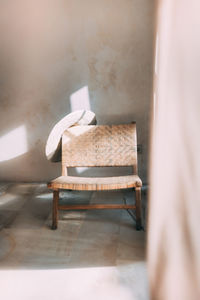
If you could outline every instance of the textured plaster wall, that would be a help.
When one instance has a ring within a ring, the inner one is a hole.
[[[26,149],[25,153],[10,159],[0,161],[0,180],[17,181],[39,181],[48,180],[60,174],[60,165],[48,162],[45,157],[45,144],[50,130],[54,124],[71,111],[70,102],[70,95],[83,87],[88,85],[91,109],[96,113],[98,124],[126,123],[136,120],[138,129],[138,143],[142,145],[142,152],[139,156],[139,172],[144,182],[147,180],[147,152],[149,129],[149,118],[152,84],[154,0],[62,0],[58,1],[42,0],[18,0],[14,1],[1,1],[0,7],[0,140],[16,128],[23,127],[24,137],[14,136],[9,143],[11,148],[23,147],[25,137]]]

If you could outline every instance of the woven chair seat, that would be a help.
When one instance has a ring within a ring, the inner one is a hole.
[[[49,188],[54,189],[60,189],[81,190],[104,190],[119,189],[123,189],[135,187],[140,187],[142,186],[142,182],[138,175],[128,175],[127,176],[107,177],[87,177],[65,176],[61,176],[51,181],[48,185]]]

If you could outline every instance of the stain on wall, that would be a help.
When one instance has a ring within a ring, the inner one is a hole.
[[[144,0],[83,0],[62,0],[58,1],[36,0],[19,0],[0,2],[0,138],[22,125],[26,128],[27,144],[27,152],[21,155],[11,159],[0,161],[0,181],[46,181],[60,175],[60,165],[47,161],[45,155],[45,144],[49,133],[54,124],[70,112],[70,95],[83,87],[88,86],[91,109],[96,113],[98,124],[116,124],[136,121],[138,130],[138,142],[142,147],[142,152],[139,156],[139,172],[144,182],[147,182],[147,164],[149,125],[149,118],[152,84],[153,46],[154,20],[154,1]],[[13,136],[13,142],[9,147],[16,147],[21,141]]]

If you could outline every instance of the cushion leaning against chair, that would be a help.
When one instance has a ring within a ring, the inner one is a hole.
[[[62,176],[59,177],[51,181],[48,185],[49,188],[53,190],[53,212],[52,229],[56,229],[58,222],[58,210],[91,209],[136,209],[136,229],[139,230],[142,228],[141,219],[141,192],[142,182],[137,173],[137,145],[136,126],[135,122],[130,124],[116,125],[88,125],[78,126],[70,128],[63,133],[62,140]],[[100,204],[78,205],[59,205],[59,190],[65,189],[76,190],[88,190],[86,191],[96,190],[100,191],[103,190],[126,189],[129,188],[134,188],[136,193],[136,205],[120,204]],[[67,176],[67,167],[108,167],[106,166],[112,167],[133,166],[133,175],[110,177],[85,177]]]

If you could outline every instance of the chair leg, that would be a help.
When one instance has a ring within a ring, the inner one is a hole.
[[[141,187],[137,187],[135,188],[136,198],[136,230],[141,230],[142,228],[141,210]]]
[[[58,208],[59,194],[59,190],[53,190],[53,201],[52,216],[52,230],[56,230],[57,229],[58,221]]]

